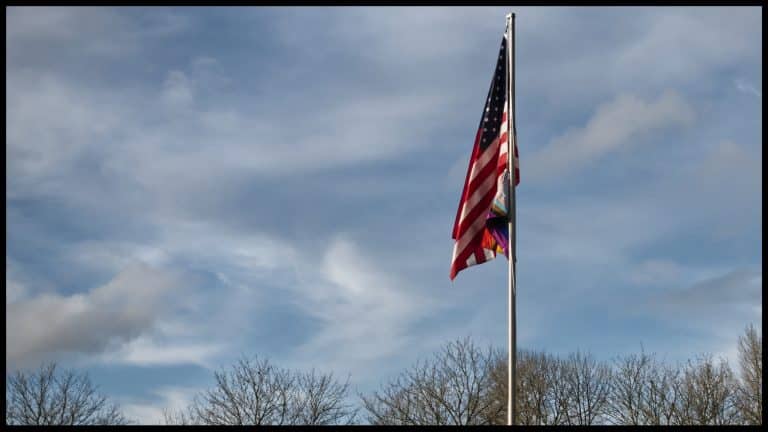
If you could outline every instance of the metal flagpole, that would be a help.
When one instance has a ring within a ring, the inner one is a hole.
[[[509,299],[508,320],[509,343],[508,362],[508,386],[507,425],[514,425],[516,421],[516,298],[516,254],[515,245],[516,241],[515,172],[514,165],[516,137],[515,110],[515,101],[514,60],[515,54],[514,47],[515,13],[506,14],[507,30],[507,85],[508,93],[507,97],[508,105],[508,143],[507,161],[510,180],[507,206],[509,219],[508,224],[509,241],[508,246],[508,295]]]

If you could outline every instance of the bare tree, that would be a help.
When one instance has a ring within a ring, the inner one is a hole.
[[[333,374],[319,374],[314,371],[303,373],[278,368],[265,359],[240,358],[231,369],[217,371],[214,375],[216,384],[213,388],[195,396],[191,405],[184,411],[163,411],[166,424],[241,425],[289,425],[308,424],[319,425],[354,422],[356,411],[346,400],[349,390],[349,380],[342,383],[334,379]]]
[[[608,408],[608,416],[614,424],[629,425],[668,425],[672,423],[677,407],[678,393],[676,384],[679,374],[678,369],[670,367],[657,361],[655,355],[642,352],[638,355],[633,354],[617,358],[614,364],[614,370]]]
[[[496,354],[492,349],[484,351],[474,345],[468,337],[450,342],[429,361],[422,361],[400,375],[369,397],[361,396],[364,407],[368,413],[368,420],[374,424],[413,425],[465,425],[488,424],[493,416],[490,412],[498,411],[499,407],[488,394],[491,388],[491,372]]]
[[[684,368],[680,377],[676,382],[676,391],[679,397],[674,416],[673,423],[679,425],[724,425],[738,423],[739,415],[736,405],[737,382],[732,371],[725,360],[721,360],[717,365],[709,354],[698,358],[695,362],[689,361]]]
[[[357,409],[353,408],[346,400],[349,390],[349,377],[342,383],[334,380],[332,374],[317,374],[314,369],[310,372],[296,375],[295,398],[298,402],[294,414],[294,424],[327,425],[344,423],[350,424],[355,421]]]
[[[564,360],[542,352],[520,351],[517,357],[516,392],[516,424],[527,425],[588,425],[603,422],[607,408],[610,386],[611,370],[607,364],[596,361],[593,357],[579,353],[572,354]],[[498,358],[492,375],[493,381],[491,396],[501,408],[489,422],[495,424],[506,424],[507,386],[507,358]]]
[[[517,357],[517,425],[586,425],[611,423],[625,425],[762,424],[762,339],[752,325],[739,339],[740,382],[725,361],[714,362],[708,354],[682,365],[671,366],[645,352],[617,357],[612,367],[588,354],[577,352],[561,358],[542,352],[520,351]],[[450,342],[428,360],[420,361],[369,396],[360,395],[370,423],[402,425],[444,425],[506,424],[507,406],[507,354],[493,349],[482,350],[466,338]],[[197,398],[186,412],[165,412],[167,424],[331,424],[351,421],[357,412],[344,402],[349,384],[337,382],[329,375],[291,373],[274,367],[265,362],[241,360],[232,371],[216,373],[217,386]]]
[[[737,406],[742,418],[745,423],[753,425],[762,425],[762,337],[757,332],[754,326],[751,323],[746,329],[744,334],[739,337],[738,345],[740,369],[741,374],[738,387],[737,402]]]
[[[179,426],[186,425],[190,425],[195,424],[190,416],[190,411],[188,407],[187,411],[184,410],[176,410],[167,408],[163,408],[162,412],[163,416],[163,420],[165,425],[174,425]]]
[[[610,383],[612,371],[608,365],[602,362],[595,360],[593,356],[577,352],[568,356],[567,360],[562,360],[562,377],[564,381],[566,393],[564,403],[567,414],[566,424],[575,425],[589,425],[601,423],[605,418],[610,390]]]
[[[565,409],[565,386],[562,377],[561,363],[554,356],[541,352],[522,350],[517,355],[516,388],[517,392],[516,403],[516,423],[523,425],[553,425],[564,424],[567,413]],[[506,425],[507,420],[507,409],[508,367],[506,355],[497,357],[492,376],[492,387],[491,396],[495,404],[501,408],[496,411],[494,417],[490,419],[489,423]]]
[[[109,402],[105,396],[98,393],[96,386],[92,383],[88,375],[70,370],[58,370],[55,363],[44,364],[35,372],[18,371],[8,378],[6,392],[6,423],[10,425],[123,425],[129,423],[116,405]]]
[[[609,406],[608,415],[613,423],[624,425],[637,425],[646,424],[643,413],[647,378],[651,366],[651,357],[643,352],[639,356],[634,354],[618,358],[615,362],[615,370]]]
[[[678,408],[680,396],[679,388],[676,384],[678,381],[681,373],[678,367],[656,362],[655,358],[647,375],[646,387],[642,406],[643,410],[644,424],[651,425],[672,425]]]

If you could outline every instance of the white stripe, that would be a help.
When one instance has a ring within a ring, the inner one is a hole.
[[[470,176],[470,183],[475,178],[490,159],[494,156],[494,148],[498,145],[500,149],[499,154],[502,154],[506,152],[506,145],[501,145],[499,138],[507,131],[508,123],[508,119],[500,125],[500,130],[498,135],[475,163]],[[505,103],[504,112],[505,114],[507,112]]]
[[[457,241],[455,249],[458,253],[454,257],[454,259],[458,257],[466,248],[468,244],[480,230],[484,228],[485,224],[485,219],[481,216],[476,219],[470,227]]]
[[[500,128],[500,132],[499,137],[508,131],[509,125],[509,118],[507,118],[506,121],[502,122]],[[506,145],[501,145],[500,148],[499,154],[502,155],[507,153],[508,151],[508,147],[507,143],[503,143]],[[507,105],[505,102],[504,107],[504,114],[507,114]]]
[[[480,158],[476,160],[473,166],[471,174],[469,180],[470,183],[476,178],[491,158],[493,158],[495,154],[495,149],[499,144],[499,139],[494,139],[487,149],[486,148]]]
[[[496,175],[489,175],[485,180],[475,191],[464,204],[461,216],[459,220],[459,226],[462,224],[467,216],[472,210],[486,194],[496,183]]]
[[[486,261],[489,260],[496,258],[494,252],[490,249],[485,249],[484,247],[484,254],[486,258]]]
[[[495,258],[493,251],[484,248],[483,251],[485,259],[483,263]],[[468,267],[474,265],[479,264],[476,260],[476,258],[475,253],[472,253],[468,259],[467,258],[466,263]]]

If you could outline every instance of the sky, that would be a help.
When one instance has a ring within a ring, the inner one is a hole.
[[[281,367],[328,372],[349,380],[355,392],[368,393],[452,340],[469,336],[479,345],[507,349],[507,265],[503,257],[465,270],[450,282],[451,228],[509,9],[493,7],[300,7],[6,8],[6,14],[6,373],[52,361],[84,371],[133,418],[142,423],[159,423],[163,408],[179,408],[213,382],[213,372],[244,355],[265,357]],[[762,328],[762,18],[758,7],[518,7],[516,13],[516,111],[521,178],[517,191],[517,346],[563,355],[580,349],[605,360],[644,349],[670,361],[683,361],[706,351],[736,364],[736,340],[750,322]]]

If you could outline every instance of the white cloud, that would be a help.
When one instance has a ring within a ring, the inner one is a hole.
[[[118,109],[104,109],[103,102],[91,92],[48,74],[32,78],[9,73],[7,103],[7,168],[10,176],[9,195],[13,196],[19,193],[19,187],[34,181],[46,180],[62,172],[64,167],[70,166],[77,155],[95,140],[103,137],[120,123]]]
[[[189,108],[193,101],[193,92],[189,78],[183,72],[174,70],[175,71],[169,71],[163,86],[163,91],[161,95],[163,101],[172,107],[177,108]]]
[[[666,8],[648,16],[644,21],[646,31],[617,53],[616,65],[618,74],[626,80],[641,80],[656,83],[672,83],[689,82],[724,66],[756,55],[755,31],[760,32],[761,19],[757,9],[743,8]]]
[[[704,266],[698,266],[684,265],[674,260],[666,258],[651,258],[635,263],[628,263],[627,280],[643,290],[654,292],[674,290],[710,279],[727,272],[727,267],[710,265]]]
[[[736,79],[734,83],[737,89],[742,92],[753,95],[759,98],[762,96],[761,91],[759,90],[752,84],[743,79]]]
[[[761,195],[762,162],[760,157],[762,148],[751,149],[744,145],[728,140],[711,144],[702,157],[685,169],[684,174],[688,182],[695,182],[699,189],[711,196],[718,196],[717,206],[720,207],[734,204],[730,199],[734,195],[748,196],[751,200],[760,199]],[[693,186],[688,183],[684,183],[682,187]],[[727,198],[729,202],[724,203],[721,198]]]
[[[6,305],[19,300],[27,295],[27,289],[25,285],[18,280],[18,266],[13,260],[6,257]]]
[[[90,291],[67,296],[47,293],[18,300],[7,304],[6,333],[7,338],[6,359],[10,367],[25,365],[57,354],[70,352],[93,353],[108,349],[112,344],[130,340],[149,330],[163,309],[169,293],[179,290],[181,282],[180,276],[171,272],[139,265],[126,268],[108,283]]]
[[[643,261],[638,265],[630,275],[630,280],[639,285],[667,285],[671,283],[677,283],[680,279],[684,270],[680,265],[673,261],[661,259],[651,259]]]
[[[647,307],[648,312],[674,329],[698,332],[705,336],[691,341],[680,349],[690,351],[708,352],[727,359],[732,367],[737,365],[737,341],[746,326],[751,323],[758,325],[762,322],[762,270],[741,270],[737,269],[700,281],[688,286],[655,295]]]
[[[93,361],[142,365],[159,365],[191,363],[206,366],[242,342],[243,332],[252,331],[253,324],[271,306],[275,293],[262,288],[265,283],[272,285],[284,280],[290,283],[297,261],[297,251],[283,240],[264,234],[239,234],[211,224],[175,220],[167,223],[158,221],[158,235],[151,241],[140,243],[113,241],[96,242],[92,241],[74,245],[68,254],[81,266],[105,272],[114,272],[131,262],[140,262],[142,266],[159,266],[190,269],[185,275],[184,290],[177,295],[164,297],[164,307],[140,335],[121,344],[113,344]],[[150,304],[139,308],[146,311]]]
[[[526,177],[534,181],[559,180],[564,176],[585,166],[591,162],[632,143],[633,139],[653,131],[666,129],[671,127],[688,125],[693,121],[694,111],[688,102],[676,92],[666,91],[655,101],[645,101],[633,95],[620,95],[613,101],[600,105],[584,127],[574,128],[555,138],[545,147],[532,155],[527,162]]]
[[[669,218],[677,219],[680,227],[695,225],[706,227],[707,233],[717,240],[726,240],[736,238],[759,227],[761,218],[762,178],[761,146],[757,143],[750,145],[727,140],[719,142],[705,141],[699,144],[699,151],[690,161],[680,164],[679,168],[664,175],[655,186],[655,204],[665,208]],[[759,239],[755,245],[759,248]]]
[[[107,352],[100,356],[99,361],[109,363],[126,364],[142,366],[174,365],[183,364],[193,364],[208,368],[214,367],[211,360],[225,348],[225,344],[213,343],[186,343],[173,340],[162,340],[168,338],[159,338],[143,335],[121,346],[119,349]]]
[[[466,37],[468,28],[475,32],[486,30],[500,42],[505,23],[503,15],[495,22],[488,19],[493,13],[487,8],[459,7],[460,8],[410,7],[411,8],[358,8],[344,12],[350,16],[344,16],[342,25],[329,26],[331,35],[342,43],[356,43],[363,41],[368,48],[361,53],[376,62],[387,62],[390,66],[404,60],[420,62],[444,61],[453,57],[461,57],[472,48],[476,48],[477,38]],[[423,31],[424,23],[429,23],[430,31]]]
[[[691,313],[698,316],[700,320],[711,321],[712,313],[725,312],[731,307],[740,308],[744,306],[751,310],[751,306],[761,303],[761,272],[749,270],[735,270],[726,274],[705,280],[682,289],[671,291],[663,295],[664,307],[672,308],[679,313]]]
[[[333,239],[322,257],[319,278],[309,274],[304,275],[295,299],[310,315],[320,319],[322,325],[309,341],[299,348],[299,354],[316,365],[325,364],[362,378],[373,362],[384,362],[415,342],[417,336],[412,331],[417,321],[433,312],[440,302],[421,296],[418,291],[397,275],[387,271],[377,263],[369,260],[362,249],[349,239],[342,236]]]
[[[297,252],[294,247],[278,237],[262,233],[246,233],[234,231],[208,223],[174,219],[166,221],[157,221],[158,225],[162,227],[158,242],[155,246],[157,253],[175,257],[191,256],[221,261],[230,265],[255,274],[262,274],[280,269],[291,269],[296,259]]]
[[[13,48],[20,43],[33,43],[37,42],[54,43],[82,43],[81,47],[90,52],[108,53],[111,48],[117,48],[116,39],[124,43],[129,41],[125,37],[127,33],[127,21],[113,10],[104,8],[62,7],[10,7],[7,12],[8,38],[12,43],[8,45]],[[111,30],[113,32],[109,38],[98,37]]]
[[[26,288],[22,284],[17,281],[10,279],[6,278],[6,304],[12,303],[20,299],[24,296],[26,292]]]
[[[181,33],[190,28],[190,21],[182,16],[167,9],[156,8],[149,19],[139,21],[117,8],[101,7],[8,7],[6,17],[9,65],[28,64],[39,64],[42,59],[36,57],[30,48],[47,51],[51,55],[63,52],[77,53],[104,58],[114,58],[137,54],[143,44],[159,38]]]

